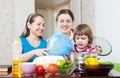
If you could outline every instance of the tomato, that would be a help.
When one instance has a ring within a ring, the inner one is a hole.
[[[49,64],[48,68],[48,72],[53,73],[51,74],[56,74],[58,71],[58,66],[55,64]]]
[[[37,65],[36,67],[36,71],[38,74],[42,74],[46,71],[45,70],[44,66],[40,65]]]

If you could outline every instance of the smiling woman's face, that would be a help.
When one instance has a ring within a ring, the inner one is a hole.
[[[68,14],[63,14],[59,15],[57,23],[58,29],[59,27],[60,32],[64,34],[71,31],[71,29],[73,22],[71,16]]]
[[[44,19],[40,16],[38,16],[34,18],[34,22],[31,24],[29,24],[28,28],[30,29],[30,33],[34,34],[38,36],[42,36],[42,34],[44,30],[45,23]]]

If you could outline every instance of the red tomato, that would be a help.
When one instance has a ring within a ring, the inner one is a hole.
[[[55,64],[49,64],[48,68],[48,72],[53,73],[51,74],[56,74],[58,71],[58,66]]]
[[[36,67],[36,71],[38,74],[42,74],[46,71],[45,70],[44,66],[40,65],[37,65]]]

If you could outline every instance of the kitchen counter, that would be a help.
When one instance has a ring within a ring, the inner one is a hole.
[[[120,72],[117,72],[113,70],[111,70],[109,74],[106,76],[90,76],[83,74],[85,73],[79,74],[81,73],[75,72],[71,75],[73,76],[65,75],[67,76],[63,75],[65,76],[61,75],[56,75],[46,74],[48,73],[40,75],[39,75],[35,73],[31,76],[27,77],[29,78],[112,78],[113,76],[113,78],[117,77],[115,78],[120,77]],[[12,77],[12,76],[11,72],[8,76],[4,76],[5,77]],[[21,77],[24,78],[26,78],[26,76]],[[0,77],[1,78],[3,78],[3,76],[1,76]],[[77,77],[75,77],[75,76],[76,76]]]

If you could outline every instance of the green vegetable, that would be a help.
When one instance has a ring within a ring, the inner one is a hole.
[[[66,62],[66,60],[59,59],[59,61],[58,59],[56,63],[59,68],[63,68],[63,67]]]
[[[66,68],[68,69],[61,69],[60,72],[62,74],[67,74],[70,70],[70,68]]]
[[[63,60],[59,59],[58,61],[57,59],[56,65],[59,67],[60,71],[61,74],[65,74],[69,72],[71,67],[73,64],[73,63],[68,60]]]

